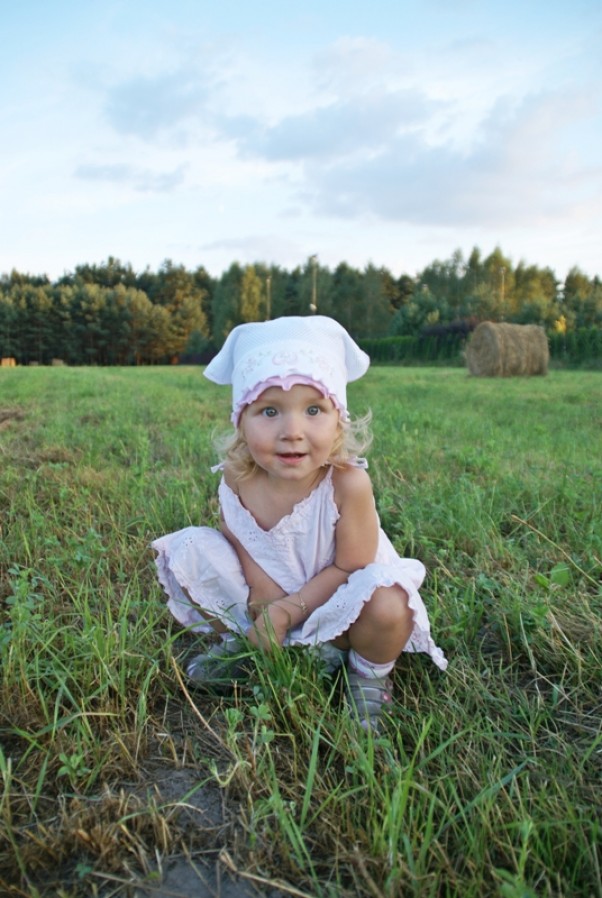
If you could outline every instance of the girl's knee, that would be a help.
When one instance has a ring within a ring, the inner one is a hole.
[[[386,653],[392,657],[403,649],[413,630],[413,613],[409,606],[408,595],[404,589],[396,585],[389,587],[378,587],[364,606],[360,615],[347,631],[334,641],[335,646],[342,649],[355,648],[361,653],[376,645],[380,651],[384,646],[388,647]]]
[[[402,587],[396,585],[389,587],[378,587],[363,609],[362,616],[369,618],[374,625],[385,628],[389,627],[393,628],[411,623],[412,619],[412,612],[409,606],[408,595]]]

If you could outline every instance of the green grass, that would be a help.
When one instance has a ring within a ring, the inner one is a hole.
[[[229,700],[185,692],[175,662],[191,640],[172,625],[155,578],[148,543],[161,532],[218,520],[212,432],[228,420],[229,396],[192,368],[118,369],[21,368],[0,370],[0,648],[3,676],[0,691],[0,893],[18,896],[126,895],[129,883],[152,877],[158,858],[184,852],[199,858],[226,845],[221,861],[257,881],[279,882],[286,892],[316,896],[442,896],[522,898],[533,896],[602,896],[600,795],[602,783],[602,593],[602,378],[595,372],[552,372],[546,379],[472,380],[462,370],[374,368],[349,390],[355,413],[374,410],[371,468],[382,523],[401,553],[421,558],[429,569],[423,592],[436,638],[451,662],[443,675],[423,656],[402,656],[397,666],[394,716],[378,739],[358,738],[340,706],[340,696],[302,651],[262,660],[247,686]],[[153,789],[156,770],[193,772],[197,788],[219,786],[229,811],[219,828],[187,823],[188,799],[159,794]]]

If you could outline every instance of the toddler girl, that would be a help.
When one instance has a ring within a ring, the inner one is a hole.
[[[383,707],[391,700],[389,675],[401,651],[426,651],[442,671],[448,663],[431,638],[427,612],[418,591],[426,572],[420,561],[400,558],[380,527],[365,460],[353,454],[357,443],[347,410],[346,384],[364,375],[370,361],[338,322],[323,316],[282,318],[237,326],[203,373],[213,382],[232,385],[235,432],[225,456],[219,490],[221,528],[189,527],[153,541],[159,579],[168,596],[168,607],[181,624],[196,631],[211,629],[221,634],[221,642],[189,663],[186,674],[196,683],[234,676],[244,637],[264,651],[283,645],[316,647],[332,668],[347,661],[346,687],[349,709],[365,728],[376,727]]]

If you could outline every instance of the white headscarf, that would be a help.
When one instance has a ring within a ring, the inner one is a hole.
[[[343,418],[347,418],[346,384],[359,378],[366,372],[370,363],[368,355],[361,350],[341,325],[329,317],[316,315],[304,317],[284,317],[265,322],[254,322],[241,325],[231,331],[220,351],[207,366],[204,373],[207,378],[219,384],[232,384],[232,421],[237,424],[243,408],[270,386],[280,386],[287,390],[295,384],[302,383],[314,386],[331,399],[340,411]]]

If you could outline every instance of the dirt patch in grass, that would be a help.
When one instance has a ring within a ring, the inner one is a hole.
[[[152,792],[162,806],[171,805],[174,815],[174,821],[182,829],[181,850],[162,860],[144,880],[134,884],[133,898],[188,898],[193,895],[197,898],[253,898],[281,898],[292,893],[282,891],[268,880],[236,870],[230,856],[228,832],[238,808],[226,804],[223,793],[215,783],[199,781],[198,773],[192,769],[175,770],[167,765],[156,763],[146,769],[153,781]]]
[[[17,421],[22,421],[25,417],[25,412],[20,407],[0,407],[0,431],[8,429]]]
[[[142,762],[135,780],[126,779],[86,796],[73,792],[58,803],[59,813],[55,819],[28,829],[20,843],[21,872],[4,857],[0,863],[0,894],[34,894],[42,898],[63,894],[71,896],[95,895],[99,898],[249,898],[284,898],[292,894],[303,896],[303,892],[235,866],[236,840],[241,837],[237,822],[241,809],[208,774],[204,766],[177,767],[168,760],[152,758]]]

